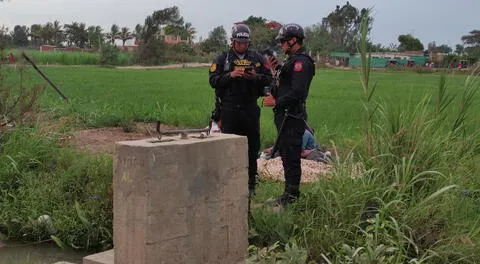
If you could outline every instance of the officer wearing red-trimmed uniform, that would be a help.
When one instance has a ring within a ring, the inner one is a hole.
[[[257,100],[260,96],[264,96],[264,88],[270,84],[272,79],[270,70],[265,67],[263,56],[256,52],[249,49],[250,43],[250,30],[248,26],[244,24],[237,24],[233,26],[231,38],[232,45],[231,49],[220,54],[214,61],[210,68],[209,75],[209,79],[210,85],[215,89],[216,99],[216,108],[215,113],[220,116],[220,126],[222,133],[227,133],[247,136],[248,140],[248,155],[249,163],[248,174],[249,178],[248,185],[250,198],[254,193],[257,174],[257,159],[260,146],[260,109],[257,104]]]
[[[313,59],[310,57],[303,46],[303,41],[305,37],[303,28],[299,25],[294,23],[285,25],[279,30],[276,40],[280,42],[281,47],[287,56],[286,61],[280,66],[274,57],[268,57],[270,69],[276,69],[275,73],[278,79],[278,85],[273,88],[271,95],[264,97],[264,106],[274,106],[274,121],[277,128],[278,138],[278,146],[284,167],[285,185],[284,193],[275,199],[270,201],[271,204],[284,206],[297,200],[300,193],[299,188],[301,177],[301,164],[302,138],[305,131],[307,115],[306,108],[306,101],[312,79],[315,74],[315,67]]]

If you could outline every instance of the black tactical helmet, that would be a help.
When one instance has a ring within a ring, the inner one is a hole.
[[[239,42],[244,42],[242,43],[250,42],[250,28],[245,24],[237,24],[232,27],[232,34],[231,36],[234,41]]]
[[[293,37],[295,37],[298,39],[304,39],[305,36],[303,28],[299,25],[294,23],[283,25],[280,29],[277,36],[276,36],[275,40],[279,41],[283,40],[287,40]]]

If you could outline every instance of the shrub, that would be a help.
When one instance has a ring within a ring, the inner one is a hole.
[[[105,44],[101,49],[101,56],[99,62],[99,64],[104,65],[115,65],[119,64],[119,55],[120,51],[119,50],[116,46],[109,44]]]
[[[150,65],[158,65],[162,63],[166,62],[166,45],[163,40],[152,37],[145,44],[138,47],[135,54],[135,62],[139,64]]]

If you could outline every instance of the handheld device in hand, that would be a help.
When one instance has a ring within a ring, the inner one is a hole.
[[[250,72],[255,68],[252,66],[246,66],[244,70],[246,72]]]

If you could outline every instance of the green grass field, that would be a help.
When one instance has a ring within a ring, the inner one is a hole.
[[[213,92],[208,83],[207,69],[138,70],[133,70],[91,67],[46,67],[42,69],[71,100],[71,104],[65,104],[49,86],[42,99],[42,106],[45,111],[59,110],[63,114],[73,114],[81,116],[88,126],[111,126],[120,124],[125,120],[144,121],[160,120],[165,123],[185,127],[201,127],[207,124],[213,105]],[[317,131],[316,136],[325,145],[331,140],[341,144],[358,140],[361,134],[363,113],[361,84],[358,71],[345,70],[318,70],[311,87],[308,102],[309,121]],[[431,94],[438,85],[440,77],[438,74],[423,74],[399,72],[373,72],[372,81],[378,82],[376,96],[392,102],[400,108],[407,108],[416,103],[426,94]],[[261,127],[263,144],[271,144],[274,140],[275,135],[271,108],[264,107],[262,111]],[[448,84],[452,91],[460,91],[466,76],[449,76]],[[470,117],[471,122],[480,124],[479,115]],[[480,106],[475,104],[473,112],[480,112]],[[33,72],[33,79],[38,81],[39,77]]]
[[[25,50],[16,49],[4,51],[4,54],[12,53],[18,62],[22,57],[22,52],[25,52],[36,64],[41,65],[100,65],[101,54],[98,52],[85,52],[77,51],[73,52],[65,51],[67,52],[59,51],[42,52],[38,50]],[[120,52],[118,58],[117,65],[129,65],[132,54],[128,53]]]

